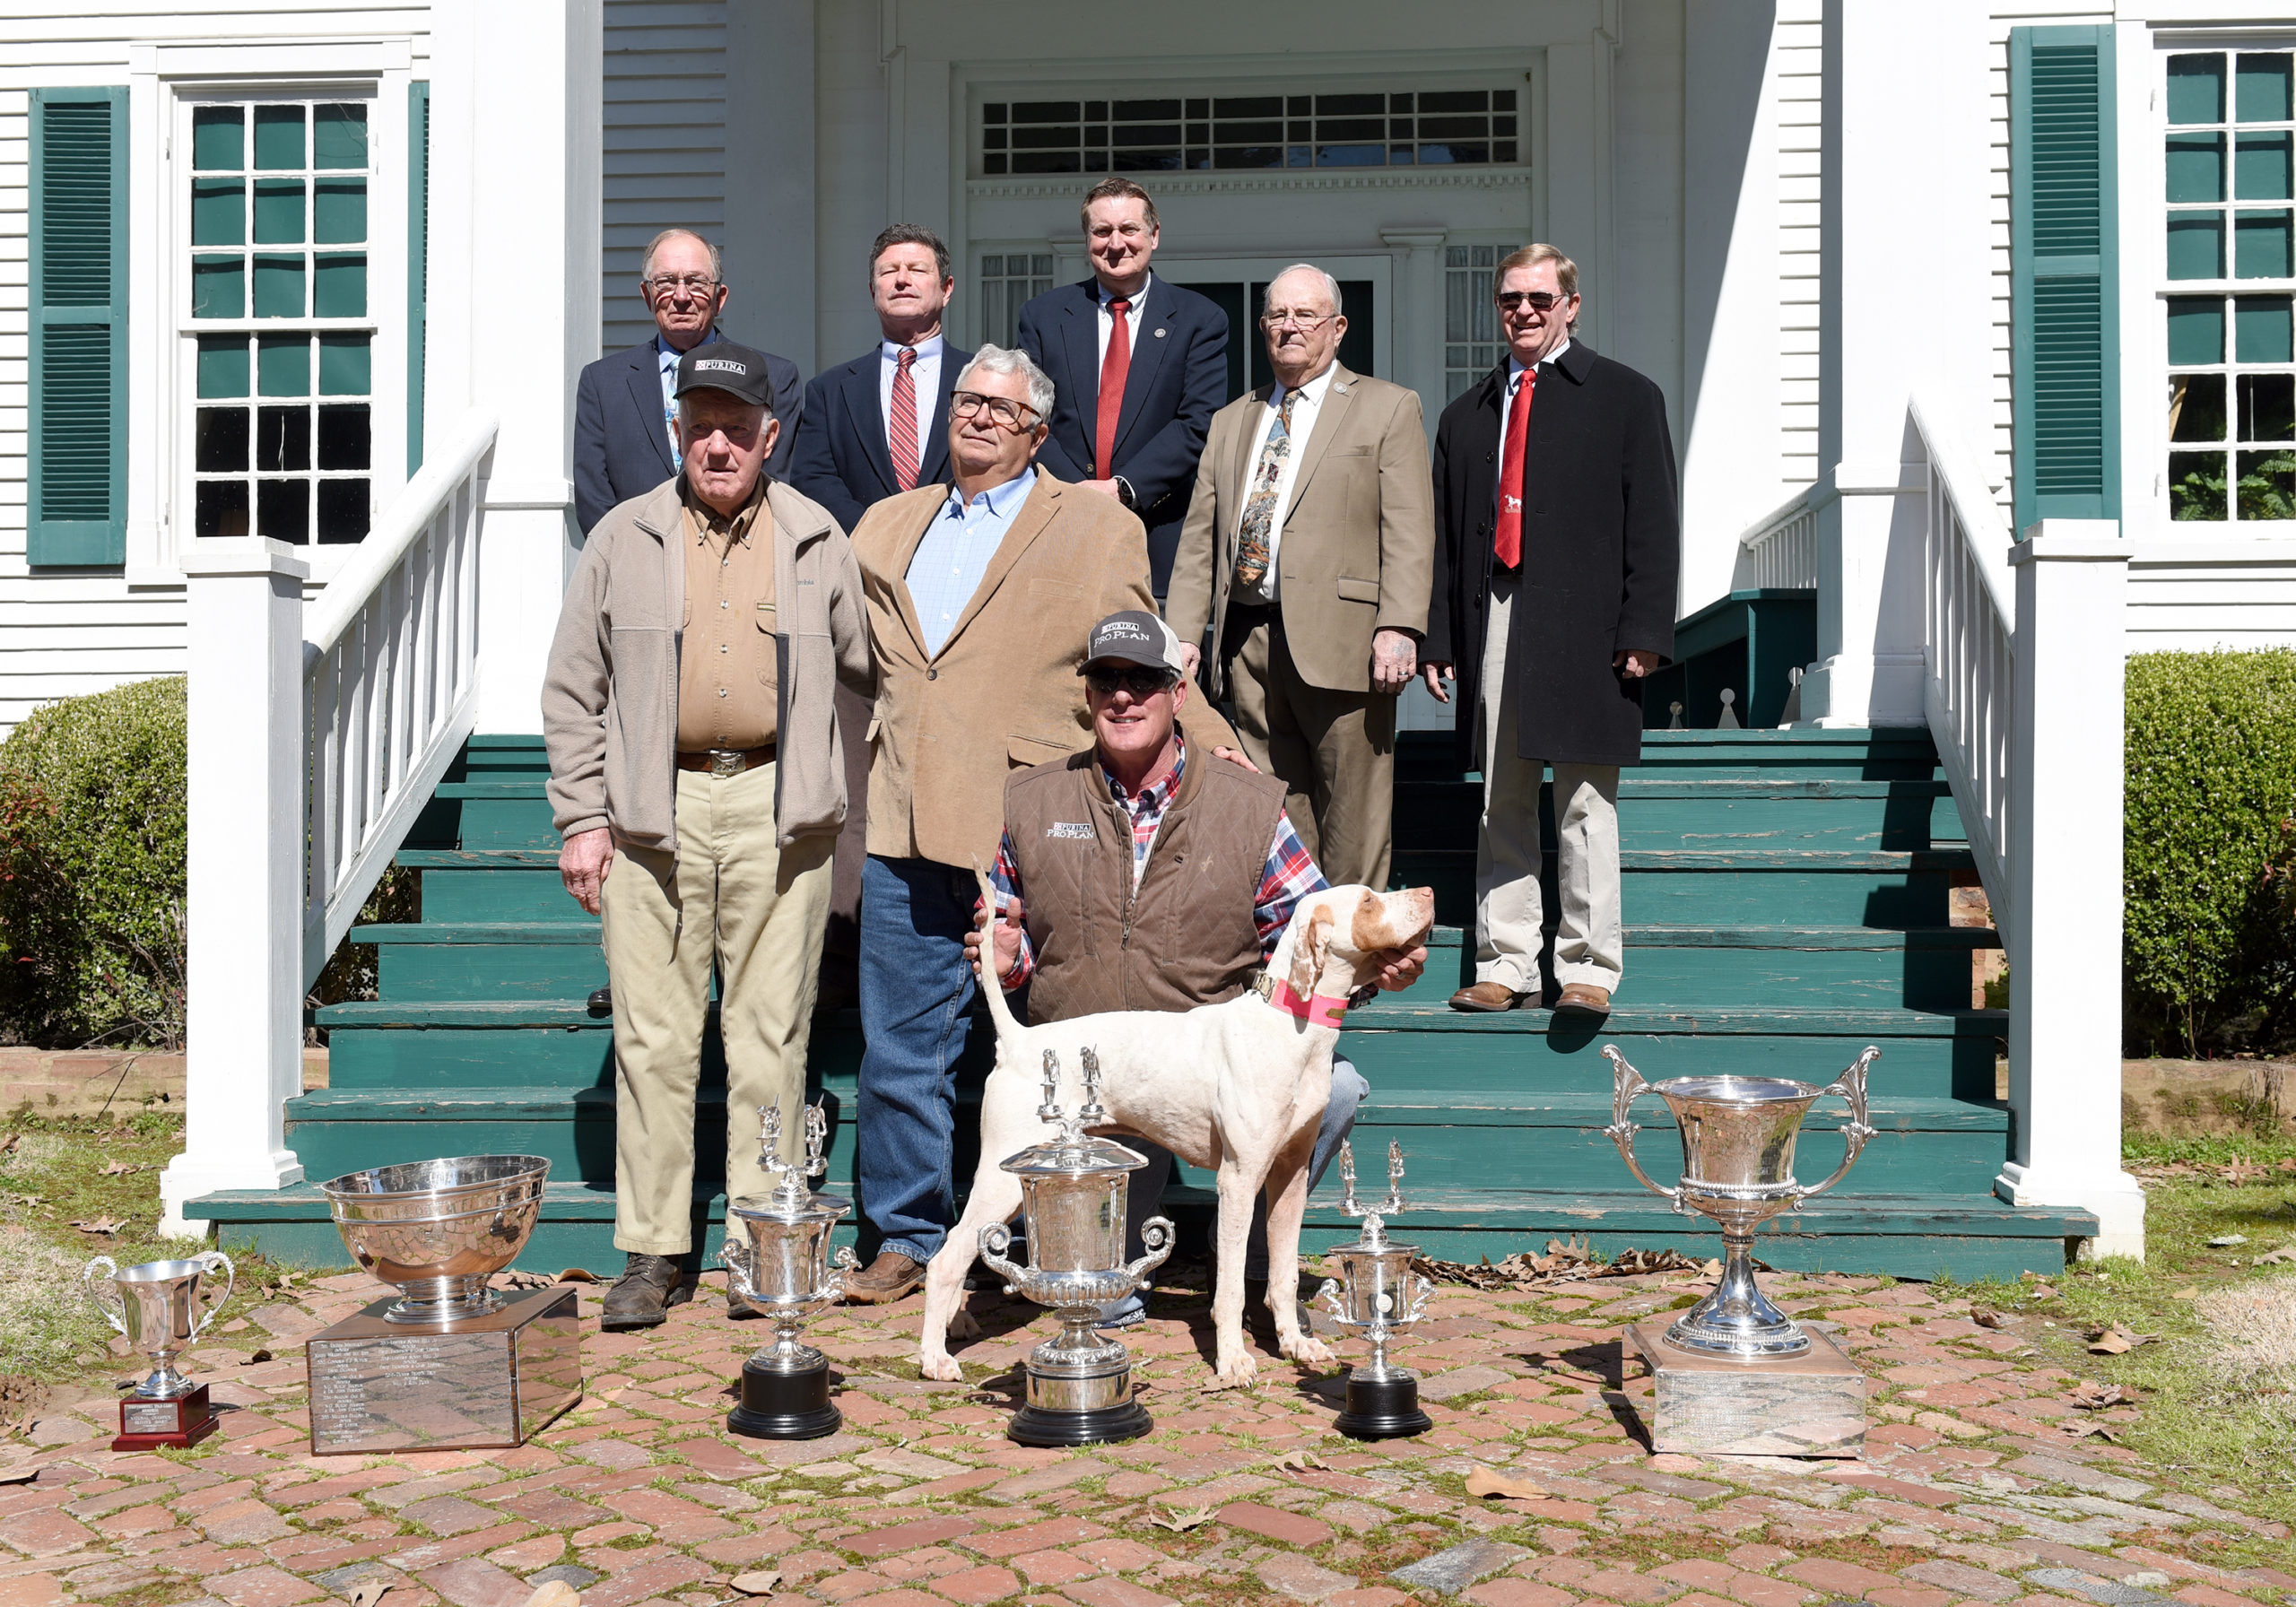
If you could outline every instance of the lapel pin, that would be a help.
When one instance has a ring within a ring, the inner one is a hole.
[[[1155,329],[1154,334],[1155,338],[1161,339],[1165,337],[1167,332],[1164,327],[1161,326]]]

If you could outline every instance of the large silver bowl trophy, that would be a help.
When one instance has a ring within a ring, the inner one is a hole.
[[[95,1256],[83,1269],[83,1288],[111,1326],[153,1361],[153,1369],[119,1405],[120,1431],[111,1446],[116,1452],[166,1446],[189,1447],[216,1429],[206,1384],[195,1384],[174,1367],[174,1359],[191,1345],[228,1300],[235,1282],[235,1268],[222,1251],[208,1251],[190,1258],[147,1263],[119,1269],[110,1256]],[[202,1292],[219,1269],[226,1279],[222,1293],[202,1302]]]
[[[1372,1349],[1369,1364],[1352,1370],[1347,1379],[1344,1408],[1334,1425],[1342,1434],[1366,1440],[1417,1435],[1433,1425],[1418,1403],[1416,1374],[1388,1363],[1386,1348],[1401,1328],[1422,1318],[1434,1290],[1431,1281],[1410,1271],[1418,1247],[1387,1241],[1383,1219],[1407,1209],[1399,1188],[1405,1174],[1400,1143],[1391,1142],[1388,1152],[1389,1195],[1368,1207],[1357,1203],[1352,1144],[1343,1142],[1339,1161],[1344,1187],[1343,1213],[1364,1220],[1359,1241],[1326,1251],[1326,1260],[1337,1262],[1341,1276],[1324,1281],[1316,1298],[1326,1312],[1344,1326],[1361,1330]]]
[[[1752,1244],[1759,1224],[1832,1188],[1846,1175],[1874,1130],[1867,1122],[1867,1070],[1880,1051],[1869,1046],[1837,1081],[1822,1087],[1787,1079],[1725,1075],[1691,1076],[1648,1084],[1613,1045],[1602,1050],[1614,1067],[1613,1124],[1605,1130],[1635,1177],[1684,1214],[1703,1213],[1721,1226],[1726,1251],[1723,1273],[1714,1290],[1665,1330],[1664,1342],[1687,1351],[1744,1359],[1794,1357],[1810,1351],[1811,1337],[1763,1295],[1753,1278]],[[1815,1186],[1800,1185],[1793,1176],[1794,1149],[1805,1114],[1818,1098],[1841,1095],[1849,1105],[1843,1160],[1831,1175]],[[1635,1158],[1631,1106],[1644,1092],[1656,1093],[1673,1109],[1684,1154],[1682,1177],[1672,1189],[1650,1179]]]
[[[812,1192],[806,1180],[826,1171],[827,1116],[818,1104],[804,1108],[804,1158],[795,1163],[779,1160],[781,1125],[778,1105],[761,1106],[761,1165],[780,1181],[766,1194],[744,1196],[728,1203],[728,1233],[720,1253],[734,1296],[776,1324],[776,1342],[750,1357],[743,1365],[740,1404],[727,1414],[728,1429],[749,1437],[802,1439],[831,1434],[841,1424],[841,1413],[831,1401],[828,1358],[798,1338],[804,1320],[843,1298],[845,1275],[859,1266],[852,1248],[840,1247],[831,1254],[830,1233],[852,1207],[847,1199]]]
[[[360,1265],[400,1291],[312,1336],[307,1343],[311,1445],[315,1455],[517,1446],[580,1399],[578,1297],[570,1287],[543,1288],[506,1296],[490,1287],[492,1277],[513,1262],[534,1231],[544,1199],[550,1161],[530,1155],[476,1155],[381,1167],[344,1175],[320,1185],[343,1239]]]
[[[1056,1051],[1045,1051],[1039,1120],[1058,1125],[1058,1135],[999,1163],[1021,1180],[1028,1266],[1006,1259],[1013,1236],[1008,1223],[993,1224],[979,1229],[980,1259],[1006,1281],[1005,1290],[1054,1308],[1063,1325],[1060,1334],[1035,1347],[1026,1363],[1027,1401],[1007,1429],[1012,1438],[1024,1445],[1069,1446],[1132,1439],[1153,1428],[1149,1412],[1132,1395],[1128,1352],[1121,1342],[1094,1332],[1099,1310],[1109,1302],[1148,1286],[1147,1274],[1168,1258],[1175,1240],[1171,1222],[1152,1217],[1140,1227],[1146,1255],[1135,1263],[1125,1263],[1127,1174],[1148,1164],[1144,1157],[1111,1141],[1087,1136],[1086,1129],[1109,1120],[1099,1097],[1100,1073],[1093,1049],[1082,1052],[1084,1098],[1074,1116],[1065,1116],[1057,1101],[1059,1073]]]

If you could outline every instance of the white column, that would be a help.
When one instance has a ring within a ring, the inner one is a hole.
[[[302,914],[304,904],[304,734],[302,588],[309,566],[278,541],[256,538],[203,542],[183,558],[187,581],[187,1008],[186,1149],[162,1173],[162,1233],[204,1233],[206,1222],[184,1216],[184,1202],[219,1189],[275,1189],[301,1180],[302,1168],[283,1142],[283,1104],[300,1092]]]
[[[1431,439],[1445,403],[1446,287],[1444,256],[1447,230],[1438,228],[1384,228],[1380,231],[1382,241],[1396,252],[1396,341],[1398,370],[1390,378],[1420,392],[1425,425]]]
[[[2034,526],[2010,554],[2016,582],[2016,647],[2010,808],[2012,906],[2010,1085],[2014,1159],[2005,1166],[1995,1190],[2013,1204],[2092,1210],[2101,1224],[2088,1254],[2144,1256],[2143,1188],[2120,1165],[2125,617],[2128,548],[2115,522],[2047,520]]]

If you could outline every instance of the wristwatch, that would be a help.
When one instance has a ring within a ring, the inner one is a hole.
[[[1128,509],[1135,508],[1135,499],[1134,491],[1129,482],[1121,475],[1111,475],[1118,489],[1118,499],[1122,506]]]

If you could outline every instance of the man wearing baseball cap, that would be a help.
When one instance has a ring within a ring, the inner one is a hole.
[[[848,804],[832,693],[839,682],[866,696],[874,681],[860,574],[849,544],[825,510],[764,472],[779,432],[766,354],[721,339],[684,354],[676,378],[683,469],[676,479],[614,508],[593,528],[566,593],[542,698],[563,882],[583,909],[600,915],[613,1002],[616,1098],[616,1240],[628,1263],[603,1302],[605,1329],[651,1327],[691,1292],[698,1270],[692,1240],[693,1128],[705,1014],[713,969],[722,979],[720,1017],[728,1074],[727,1196],[762,1193],[769,1182],[758,1163],[757,1108],[779,1107],[784,1160],[800,1150],[806,1052],[830,894],[832,850]]]
[[[1014,774],[1005,785],[1005,830],[992,875],[998,891],[995,946],[997,974],[1008,992],[1027,985],[1031,1024],[1116,1010],[1184,1011],[1228,1000],[1246,990],[1287,926],[1298,900],[1328,885],[1286,816],[1283,781],[1188,747],[1176,720],[1189,694],[1178,638],[1154,613],[1125,610],[1093,627],[1083,667],[1094,747]],[[1310,1163],[1311,1189],[1351,1126],[1368,1084],[1344,1058],[1335,1060],[1332,1090]],[[1168,1151],[1138,1142],[1152,1166],[1132,1175],[1128,1214],[1136,1257],[1138,1224],[1152,1215],[1171,1167]],[[1425,950],[1391,956],[1381,987],[1404,988],[1424,969]],[[1265,1281],[1265,1203],[1257,1207],[1245,1277]],[[1137,1322],[1145,1307],[1135,1294],[1103,1312],[1108,1326]],[[978,966],[981,934],[967,936],[968,956]]]

